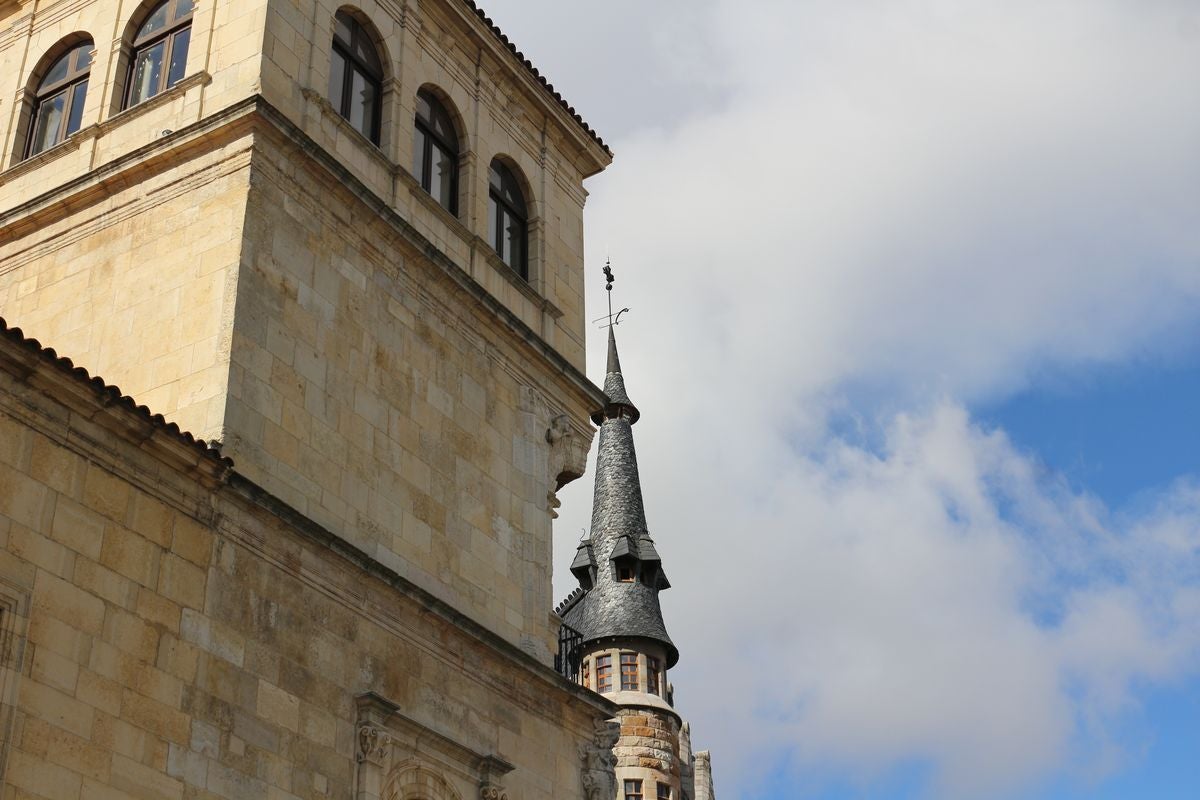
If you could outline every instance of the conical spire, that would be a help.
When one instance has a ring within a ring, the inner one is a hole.
[[[627,417],[632,425],[640,418],[640,413],[627,394],[621,369],[614,331],[614,326],[609,326],[609,333],[607,366],[604,384],[604,392],[608,399],[606,407],[593,413],[592,418],[596,424],[601,424],[605,418]]]
[[[658,641],[666,645],[669,668],[679,656],[667,633],[660,609],[658,591],[670,587],[661,569],[661,559],[648,532],[631,426],[641,416],[626,392],[614,335],[610,326],[607,371],[604,388],[609,403],[592,417],[600,425],[591,529],[588,551],[596,566],[593,586],[580,579],[586,593],[565,612],[565,621],[583,635],[585,642],[609,638],[644,638]]]

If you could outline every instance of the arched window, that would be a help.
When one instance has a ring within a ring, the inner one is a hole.
[[[94,46],[90,39],[72,47],[64,54],[52,63],[43,76],[35,93],[33,110],[25,153],[26,157],[35,155],[63,141],[69,136],[79,130],[83,113]]]
[[[383,70],[376,48],[366,29],[345,11],[338,11],[335,16],[331,60],[329,98],[331,105],[357,130],[366,136],[377,146],[380,142],[380,129]]]
[[[459,152],[457,135],[451,118],[441,103],[428,91],[418,91],[414,141],[414,166],[413,173],[420,185],[451,213],[457,215],[458,175]]]
[[[124,107],[132,107],[172,87],[184,77],[189,47],[194,0],[165,0],[152,9],[138,29],[133,40],[133,52]]]
[[[490,169],[489,207],[489,239],[501,259],[524,278],[528,279],[527,228],[528,216],[524,196],[516,177],[510,169],[498,160],[493,159]]]

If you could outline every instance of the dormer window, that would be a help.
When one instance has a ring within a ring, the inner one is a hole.
[[[622,564],[617,566],[617,579],[621,582],[634,582],[636,570],[632,564]]]

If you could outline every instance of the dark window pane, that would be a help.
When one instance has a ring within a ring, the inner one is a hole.
[[[424,122],[428,125],[432,125],[432,110],[429,98],[426,93],[422,92],[417,94],[417,100],[416,115],[418,119]]]
[[[498,221],[499,209],[497,201],[493,195],[489,194],[488,233],[488,240],[498,252],[502,249],[497,233],[498,229]]]
[[[74,51],[75,57],[75,70],[83,70],[90,66],[92,58],[93,43],[89,41],[81,45]]]
[[[81,123],[82,115],[85,105],[87,86],[88,83],[86,79],[73,86],[71,90],[72,94],[69,117],[65,134],[69,136],[79,130]]]
[[[454,176],[457,164],[455,158],[441,148],[435,145],[431,149],[431,179],[429,189],[431,194],[447,209],[453,211],[455,204],[453,195],[454,191]]]
[[[159,43],[135,54],[134,74],[130,97],[130,105],[134,105],[158,94],[162,71],[165,46],[165,41]]]
[[[338,12],[335,17],[334,36],[348,49],[352,48],[353,34],[353,29],[356,25],[350,17],[343,12]]]
[[[364,74],[355,68],[352,77],[352,92],[350,100],[350,122],[358,130],[374,140],[374,113],[377,100],[375,84]]]
[[[174,34],[172,39],[171,56],[171,62],[166,86],[169,88],[179,82],[185,75],[190,39],[190,26]]]
[[[422,128],[418,127],[415,130],[413,154],[413,175],[423,188],[427,190],[431,187],[424,169],[425,157],[428,146],[428,139]]]
[[[164,29],[167,23],[168,17],[168,4],[165,3],[156,9],[146,20],[138,31],[135,39],[141,39]]]
[[[54,63],[47,72],[40,85],[43,86],[50,86],[63,80],[67,77],[69,68],[70,53],[68,53]]]
[[[62,92],[49,98],[43,99],[38,106],[35,119],[34,135],[31,141],[30,155],[36,154],[58,143],[66,100],[66,92]]]
[[[343,105],[343,97],[346,62],[341,53],[334,49],[332,53],[331,62],[329,98],[331,105],[340,114],[345,115],[346,111]]]
[[[377,79],[381,77],[382,71],[378,56],[374,46],[367,34],[362,28],[358,26],[354,49],[355,57],[371,76]]]

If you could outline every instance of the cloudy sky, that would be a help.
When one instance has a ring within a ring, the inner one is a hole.
[[[619,304],[633,309],[618,330],[628,388],[644,414],[636,432],[650,524],[675,587],[663,596],[668,625],[683,655],[672,677],[698,746],[711,748],[722,798],[1189,798],[1200,796],[1200,83],[1200,4],[1192,0],[656,0],[486,0],[488,11],[615,149],[614,166],[591,181],[587,218],[591,318],[601,315],[603,259],[613,258]],[[557,534],[556,592],[571,588],[566,566],[591,509],[588,478],[566,489]],[[591,376],[601,380],[603,335],[590,342]]]

